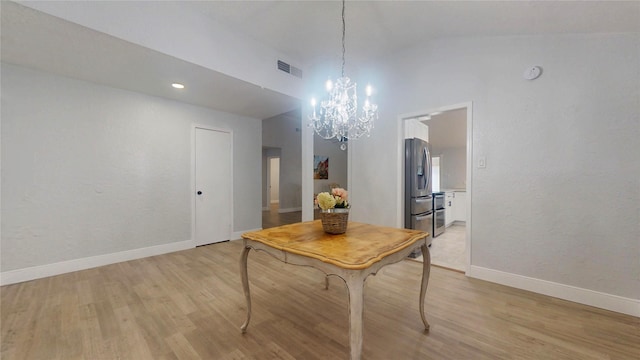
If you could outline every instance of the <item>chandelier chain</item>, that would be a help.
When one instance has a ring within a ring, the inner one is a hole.
[[[342,3],[342,60],[341,77],[344,77],[345,59],[345,54],[346,50],[345,43],[346,32],[345,11],[345,0],[343,0]]]

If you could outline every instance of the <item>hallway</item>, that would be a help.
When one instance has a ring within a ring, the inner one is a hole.
[[[278,213],[279,205],[276,203],[270,205],[269,210],[262,210],[262,228],[264,229],[299,222],[301,222],[302,215],[302,211],[289,212],[285,213]],[[314,219],[319,219],[319,211],[317,208],[314,212]]]
[[[299,222],[301,221],[302,212],[300,211],[281,213],[278,212],[279,208],[279,204],[275,203],[274,204],[270,204],[268,212],[263,210],[262,215],[262,228],[264,229],[278,226],[288,224]]]

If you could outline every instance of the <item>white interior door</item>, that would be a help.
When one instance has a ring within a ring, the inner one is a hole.
[[[232,211],[232,162],[231,134],[227,132],[196,128],[195,133],[195,231],[194,235],[196,246],[230,240],[231,235]]]

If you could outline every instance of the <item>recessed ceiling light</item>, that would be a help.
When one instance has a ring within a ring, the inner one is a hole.
[[[172,87],[178,89],[184,89],[185,86],[183,84],[177,83],[172,83]]]

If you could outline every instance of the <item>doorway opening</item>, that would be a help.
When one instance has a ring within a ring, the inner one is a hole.
[[[267,203],[269,204],[270,208],[274,206],[279,207],[280,177],[280,157],[268,157],[267,170],[268,181],[267,186]]]
[[[470,266],[471,254],[471,210],[472,134],[472,103],[464,103],[401,116],[399,124],[399,134],[405,138],[422,138],[429,142],[432,158],[433,192],[444,194],[444,211],[439,207],[439,214],[444,213],[444,220],[440,214],[440,221],[436,225],[440,230],[444,224],[444,233],[436,232],[434,227],[432,233],[440,234],[434,237],[430,248],[432,264],[465,273]],[[404,169],[399,170],[399,184],[404,184]],[[404,188],[400,190],[398,198],[403,199]],[[403,162],[404,149],[401,149],[401,167]],[[405,218],[403,213],[398,219]]]
[[[282,172],[285,165],[281,163],[282,155],[281,157],[282,149],[274,147],[263,147],[262,161],[263,167],[262,176],[263,176],[262,207],[262,228],[264,229],[282,225],[301,221],[301,211],[290,211],[290,209],[282,209],[283,202],[281,200],[284,195],[281,190],[284,190],[282,185],[288,183],[282,177]]]

